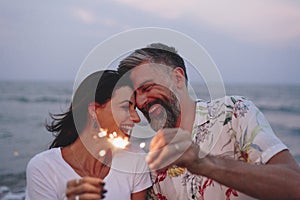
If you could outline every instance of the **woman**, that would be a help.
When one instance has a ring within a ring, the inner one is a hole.
[[[51,116],[53,120],[51,124],[46,127],[51,132],[56,133],[56,137],[50,146],[50,149],[37,155],[29,161],[27,168],[27,180],[26,199],[76,199],[101,199],[105,197],[109,199],[145,199],[146,189],[151,186],[151,183],[144,160],[131,155],[141,153],[141,150],[130,144],[126,146],[125,150],[116,150],[104,135],[98,133],[105,129],[109,133],[114,133],[123,138],[129,137],[128,133],[140,119],[135,109],[135,102],[132,89],[128,82],[120,76],[118,72],[111,70],[106,70],[93,73],[90,75],[80,84],[73,97],[69,110],[65,113]],[[124,169],[120,166],[126,166]]]

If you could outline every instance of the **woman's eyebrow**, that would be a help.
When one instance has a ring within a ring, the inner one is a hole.
[[[120,102],[120,104],[125,103],[133,104],[133,102],[129,100],[124,100]]]

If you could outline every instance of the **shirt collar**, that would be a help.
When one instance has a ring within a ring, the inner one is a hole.
[[[200,99],[199,98],[196,102],[196,109],[195,116],[194,127],[197,126],[201,125],[208,122],[210,120],[210,116],[212,116],[212,114],[209,108],[208,102],[204,100]]]

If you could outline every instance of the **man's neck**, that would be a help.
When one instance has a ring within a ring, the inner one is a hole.
[[[191,134],[192,132],[193,126],[195,118],[196,106],[196,102],[191,99],[192,98],[188,98],[183,104],[182,102],[180,122],[178,123],[178,127],[182,128],[181,129],[189,131]]]

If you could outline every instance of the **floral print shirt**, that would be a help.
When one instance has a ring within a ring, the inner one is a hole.
[[[208,154],[221,157],[229,157],[241,161],[260,165],[265,163],[272,157],[279,152],[288,148],[276,137],[269,124],[263,115],[253,103],[244,97],[234,96],[226,96],[226,97],[209,102],[197,100],[195,120],[191,137],[194,143],[198,144],[201,150],[200,157],[203,157]],[[182,200],[186,199],[209,200],[239,200],[254,199],[246,195],[235,190],[222,185],[215,181],[206,177],[191,174],[190,172],[183,168],[173,166],[163,172],[156,174],[152,174],[153,190],[148,199],[173,200],[179,199]]]

